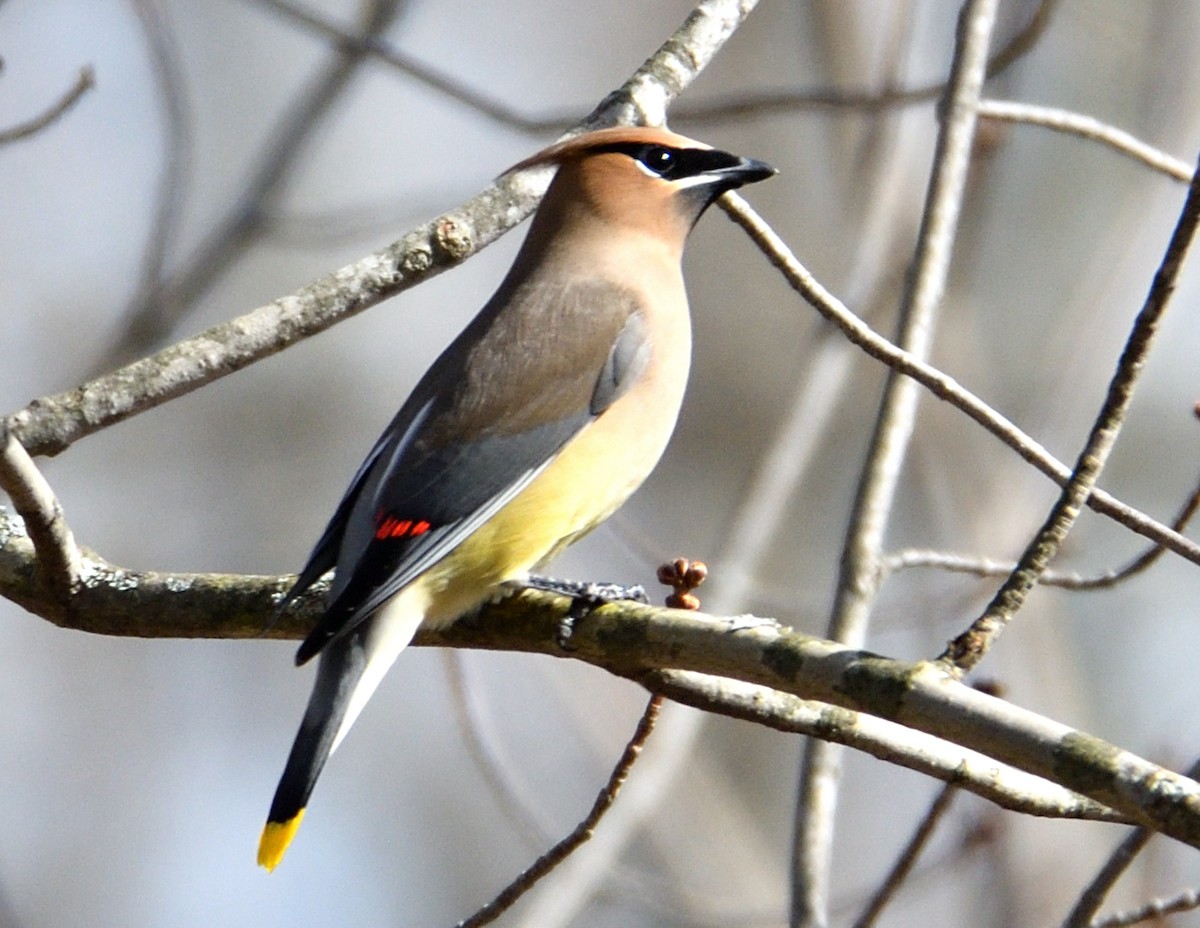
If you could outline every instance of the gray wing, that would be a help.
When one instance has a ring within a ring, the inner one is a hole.
[[[286,601],[290,602],[336,562],[337,570],[328,609],[297,652],[297,663],[304,663],[363,619],[448,553],[529,484],[576,434],[621,397],[643,372],[650,353],[641,316],[630,307],[611,336],[601,331],[571,367],[563,364],[571,358],[529,356],[508,368],[473,364],[480,352],[495,352],[499,338],[475,338],[470,352],[454,350],[469,339],[470,329],[438,360],[364,462]],[[544,377],[546,366],[570,371],[570,376]],[[481,372],[500,379],[500,383],[480,384]]]

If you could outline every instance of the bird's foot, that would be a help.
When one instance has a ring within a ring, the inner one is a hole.
[[[524,587],[570,597],[572,601],[567,613],[560,622],[556,636],[558,645],[564,650],[572,650],[571,640],[576,622],[595,609],[610,603],[620,601],[632,601],[648,605],[649,600],[644,588],[640,585],[628,586],[619,584],[564,580],[531,574],[523,583]]]
[[[613,583],[599,583],[595,582],[566,580],[539,575],[528,575],[520,585],[530,589],[555,593],[575,599],[586,599],[594,608],[608,603],[625,600],[648,604],[649,600],[645,590],[641,585],[630,586]]]

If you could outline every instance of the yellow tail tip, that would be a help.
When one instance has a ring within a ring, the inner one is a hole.
[[[268,821],[263,830],[259,843],[257,859],[258,864],[269,871],[273,871],[281,861],[303,819],[305,810],[301,809],[294,817],[284,822]]]

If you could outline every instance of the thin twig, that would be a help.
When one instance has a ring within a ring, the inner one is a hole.
[[[1092,881],[1081,894],[1076,904],[1063,923],[1063,928],[1088,928],[1093,925],[1093,918],[1118,879],[1124,874],[1135,858],[1146,846],[1155,833],[1149,829],[1136,827],[1118,846]]]
[[[221,218],[184,267],[172,279],[144,295],[144,299],[125,314],[119,333],[98,359],[98,368],[143,353],[170,333],[264,231],[272,204],[280,197],[299,162],[308,140],[369,58],[353,47],[341,47],[295,100],[264,147],[249,183],[228,213]],[[369,36],[387,28],[403,8],[402,0],[364,0],[359,17],[363,34]]]
[[[985,99],[979,103],[979,117],[1044,127],[1105,144],[1114,150],[1174,179],[1186,183],[1192,179],[1193,169],[1188,163],[1151,146],[1129,133],[1089,116],[1062,109],[1026,103]]]
[[[637,780],[622,793],[621,803],[606,817],[604,829],[556,870],[554,890],[541,893],[524,908],[521,924],[538,928],[568,928],[578,924],[590,901],[598,895],[629,897],[632,889],[645,896],[645,873],[631,885],[634,876],[622,862],[627,859],[629,845],[647,830],[648,820],[660,810],[694,762],[693,755],[698,737],[706,725],[707,714],[689,711],[677,705],[666,705],[660,713],[656,730],[656,751],[640,760]],[[682,558],[675,562],[659,566],[658,581],[672,588],[671,596],[664,597],[668,606],[675,595],[684,597],[684,608],[699,609],[699,601],[691,591],[703,581],[704,571]],[[659,905],[675,903],[675,915],[696,908],[690,900],[680,905],[659,886],[649,891]]]
[[[1103,917],[1090,923],[1089,928],[1122,928],[1151,920],[1160,921],[1170,915],[1193,910],[1200,908],[1200,891],[1192,889],[1183,891],[1171,897],[1155,900],[1133,909]]]
[[[990,845],[994,843],[995,831],[988,821],[997,817],[994,812],[967,822],[957,840],[939,849],[938,853],[924,857],[908,880],[909,884],[928,885],[934,882],[942,886],[948,885],[953,875],[972,865],[974,857],[983,851],[992,851]],[[846,887],[840,891],[841,898],[834,901],[832,908],[834,914],[847,918],[860,909],[862,899],[868,894],[865,889]],[[980,862],[980,866],[986,866],[986,862]]]
[[[289,0],[254,0],[258,4],[272,9],[292,22],[333,41],[340,47],[351,48],[360,53],[366,54],[497,123],[530,135],[539,135],[563,131],[576,120],[578,111],[538,117],[527,116],[506,103],[487,96],[409,55],[378,35],[356,35],[320,12]]]
[[[80,554],[60,504],[52,489],[5,421],[0,419],[0,487],[10,498],[14,507],[24,521],[24,528],[34,547],[38,577],[50,597],[60,608],[64,608],[80,580],[81,572]]]
[[[140,23],[163,117],[164,131],[164,150],[159,170],[153,215],[143,249],[137,290],[124,314],[129,319],[160,303],[165,269],[178,237],[190,172],[193,148],[192,113],[188,100],[180,55],[169,16],[161,0],[135,0],[133,7]]]
[[[879,916],[909,876],[937,826],[944,817],[958,789],[953,783],[943,786],[925,814],[911,838],[898,857],[891,870],[862,913],[853,924],[853,928],[872,928]]]
[[[1200,223],[1200,174],[1191,184],[1177,223],[1143,305],[1134,323],[1111,381],[1104,402],[1075,465],[1070,478],[1037,534],[1030,542],[1014,570],[981,615],[949,645],[939,660],[963,675],[977,665],[1025,601],[1072,528],[1103,469],[1120,432],[1155,335],[1168,306],[1189,249]]]
[[[475,928],[490,924],[579,847],[591,838],[600,820],[613,804],[653,730],[663,701],[662,696],[652,694],[631,738],[588,814],[571,832],[537,860],[491,901],[471,916],[459,923],[459,928]]]
[[[529,135],[539,135],[561,130],[573,122],[578,109],[532,116],[479,91],[404,52],[382,38],[358,36],[316,10],[288,0],[255,0],[311,31],[343,45],[354,47],[494,122]],[[794,90],[761,91],[735,97],[681,104],[672,114],[673,122],[700,125],[750,116],[757,118],[780,111],[833,110],[875,111],[918,104],[934,100],[946,90],[943,81],[909,88],[889,88],[882,91]],[[988,78],[1001,73],[1033,49],[1049,23],[1058,0],[1043,0],[1027,24],[988,62]]]
[[[947,552],[916,549],[907,549],[885,556],[882,568],[888,572],[902,569],[931,568],[983,577],[1001,577],[1009,575],[1016,567],[1015,561],[1004,562],[982,557],[957,555]],[[1111,588],[1147,570],[1163,555],[1166,549],[1160,543],[1148,547],[1123,565],[1091,575],[1046,569],[1039,582],[1043,585],[1079,591],[1091,591]],[[1170,525],[1175,532],[1182,532],[1200,507],[1200,486],[1197,486]]]
[[[987,47],[997,8],[996,0],[971,0],[962,11],[946,112],[934,157],[934,166],[911,270],[900,308],[896,344],[916,360],[925,361],[931,349],[936,318],[945,289],[973,145],[978,100],[984,77]],[[921,386],[891,367],[861,476],[841,560],[842,567],[828,637],[858,647],[865,641],[868,617],[878,591],[883,541],[915,421]]]
[[[545,846],[547,832],[536,819],[531,811],[537,807],[532,797],[519,795],[514,785],[504,772],[505,768],[490,732],[492,728],[483,718],[478,699],[474,696],[471,677],[465,671],[462,654],[454,650],[446,650],[444,657],[451,693],[451,703],[464,745],[492,794],[500,811],[530,847]]]
[[[80,70],[75,82],[64,95],[43,113],[26,121],[0,131],[0,145],[27,138],[37,134],[54,123],[67,113],[85,94],[95,86],[95,72],[92,65],[85,65]]]
[[[1113,852],[1100,870],[1084,890],[1063,923],[1062,928],[1089,928],[1111,890],[1132,864],[1137,855],[1146,847],[1155,832],[1142,826],[1129,833]],[[1188,775],[1194,778],[1200,775],[1200,760],[1196,760],[1188,771]]]
[[[789,502],[827,438],[834,412],[855,355],[829,323],[814,319],[818,326],[807,361],[798,374],[789,407],[779,418],[711,561],[719,565],[715,596],[708,596],[712,610],[724,614],[740,609],[755,579],[754,572],[789,513]],[[865,214],[854,237],[855,248],[846,277],[856,287],[851,303],[875,305],[886,274],[879,269],[889,265],[905,223],[896,222],[896,192],[905,188],[900,179],[905,159],[894,157],[898,119],[882,118],[871,121],[861,145],[863,160],[855,185],[864,192]],[[912,19],[899,5],[889,15],[889,59],[882,64],[884,74],[894,79],[902,61],[907,35],[898,34]]]
[[[848,340],[870,356],[920,383],[935,396],[957,408],[998,438],[1024,459],[1061,486],[1070,478],[1071,470],[1039,443],[953,378],[929,364],[914,358],[875,331],[832,294],[802,265],[784,242],[743,198],[732,192],[717,200],[719,206],[746,230],[765,255],[799,294],[825,318],[836,324]],[[1087,501],[1089,507],[1190,561],[1200,565],[1200,545],[1101,489],[1095,487]]]
[[[925,362],[932,345],[933,333],[948,274],[975,136],[976,113],[986,73],[988,48],[999,0],[967,0],[960,14],[942,121],[933,162],[933,169],[912,264],[900,305],[897,344],[915,360]],[[841,568],[827,637],[859,648],[865,641],[869,619],[882,576],[880,566],[884,536],[913,429],[921,391],[918,383],[890,368],[862,471],[841,557]],[[842,751],[829,741],[809,741],[801,771],[793,852],[793,886],[791,924],[797,928],[828,924],[828,891]]]

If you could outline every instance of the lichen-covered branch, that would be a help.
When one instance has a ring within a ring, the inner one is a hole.
[[[36,558],[36,572],[41,592],[47,594],[49,599],[64,605],[69,601],[80,579],[81,565],[79,552],[57,497],[26,451],[12,434],[7,422],[0,420],[0,488],[6,493],[21,516]]]
[[[824,727],[826,737],[841,726],[842,739],[860,748],[878,719],[944,739],[985,757],[963,754],[963,761],[980,769],[973,782],[985,781],[987,757],[1090,798],[1098,806],[1059,797],[1068,815],[1107,818],[1099,806],[1109,807],[1121,820],[1142,824],[1200,848],[1200,785],[1093,737],[960,684],[931,663],[903,663],[795,632],[767,620],[728,619],[626,603],[607,606],[576,623],[569,653],[559,645],[559,626],[571,600],[548,593],[526,592],[495,604],[441,632],[419,631],[415,644],[526,652],[581,659],[680,700],[690,687],[693,705],[748,719],[744,690],[714,688],[710,678],[723,678],[841,709],[816,711],[813,721]],[[0,510],[0,592],[58,625],[102,634],[151,637],[301,638],[320,612],[323,589],[314,590],[286,616],[272,625],[273,607],[293,578],[279,577],[141,572],[120,568],[84,551],[80,585],[64,611],[40,587],[34,573],[35,553],[19,518]],[[798,704],[784,698],[777,727],[786,727]],[[665,670],[690,672],[704,677],[660,676]],[[911,765],[937,775],[933,764]],[[860,728],[848,738],[851,723]]]
[[[1071,789],[1178,840],[1200,848],[1200,783],[1169,771],[1109,743],[965,686],[932,662],[906,663],[857,650],[762,621],[752,622],[743,617],[729,619],[622,603],[602,608],[574,626],[570,656],[636,679],[665,667],[730,678],[852,710],[935,735]],[[565,599],[532,593],[491,606],[472,623],[460,623],[438,634],[422,634],[422,643],[522,650],[564,657],[556,642],[556,624],[571,604]]]
[[[954,785],[1008,810],[1034,816],[1127,823],[1127,819],[1113,810],[1068,789],[932,735],[861,713],[728,678],[677,670],[652,671],[637,679],[648,689],[695,708],[757,723],[781,731],[790,732],[837,743]]]

